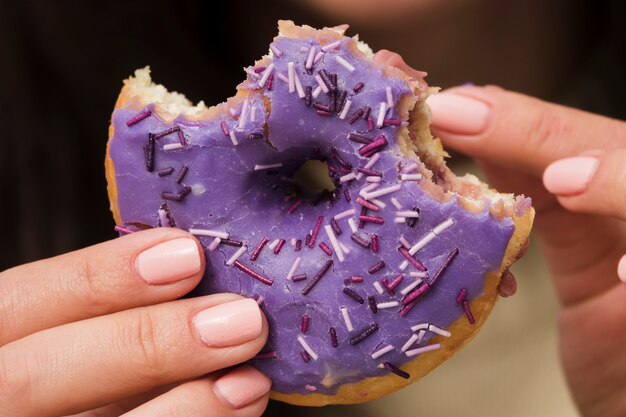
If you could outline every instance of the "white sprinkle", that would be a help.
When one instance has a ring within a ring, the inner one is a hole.
[[[347,330],[349,331],[349,332],[354,330],[354,328],[350,319],[347,308],[343,307],[340,308]]]
[[[262,88],[263,88],[266,82],[274,68],[274,64],[272,62],[265,70],[259,82],[259,87]]]
[[[415,349],[405,352],[406,356],[411,357],[430,351],[436,350],[440,348],[440,344],[432,344],[434,345],[429,345],[424,347]]]
[[[324,51],[329,51],[329,50],[337,48],[340,45],[341,41],[336,41],[322,47],[321,49]]]
[[[292,238],[290,241],[291,246],[294,246],[295,248],[297,241],[297,239],[296,238]]]
[[[238,141],[235,134],[234,129],[231,129],[229,133],[229,136],[233,145],[238,145]]]
[[[397,224],[401,224],[406,222],[406,218],[402,217],[395,217],[393,221]]]
[[[165,144],[163,147],[163,151],[170,151],[180,149],[184,147],[184,145],[180,143],[172,143],[170,144]]]
[[[282,167],[282,163],[276,163],[272,164],[268,164],[264,165],[260,164],[256,164],[254,168],[255,171],[259,170],[263,170],[277,168]]]
[[[374,183],[370,183],[370,184],[360,190],[361,193],[366,193],[375,189],[379,187],[380,185],[381,184]]]
[[[221,238],[217,237],[213,239],[213,240],[210,245],[209,243],[208,250],[210,251],[214,251],[218,247],[221,242]]]
[[[318,360],[318,356],[312,349],[304,339],[302,336],[298,336],[297,340],[303,348],[310,356],[312,358],[315,360]]]
[[[418,166],[416,163],[412,163],[412,164],[406,166],[403,170],[404,173],[409,173],[415,170],[417,170]]]
[[[327,235],[330,241],[334,251],[339,261],[342,262],[345,260],[343,253],[331,225],[325,225],[324,227]]]
[[[358,228],[356,224],[354,219],[353,218],[349,218],[348,221],[349,226],[352,232],[352,233],[356,233],[358,230]]]
[[[297,257],[291,267],[289,271],[286,279],[289,280],[291,280],[296,270],[300,264],[302,260],[302,258],[301,257]]]
[[[427,271],[411,271],[409,274],[410,277],[423,278],[427,278],[429,275]]]
[[[345,103],[341,113],[339,117],[341,120],[345,119],[349,110],[351,106],[352,102],[349,98]]]
[[[397,199],[398,198],[392,197],[390,200],[391,202],[397,210],[402,210],[402,206]]]
[[[366,182],[375,183],[380,183],[381,181],[381,177],[377,176],[368,176],[364,179],[366,179]]]
[[[426,331],[424,330],[420,330],[418,333],[417,345],[418,344],[419,344],[423,341],[424,335],[425,337]]]
[[[388,86],[387,85],[386,90],[387,105],[390,109],[391,108],[394,106],[392,93],[391,88],[392,87]]]
[[[422,283],[422,280],[421,279],[417,279],[417,280],[413,282],[401,290],[400,292],[402,295],[406,295],[407,294],[417,287]]]
[[[411,247],[410,243],[408,242],[404,236],[403,234],[399,239],[400,243],[407,249]]]
[[[386,207],[386,204],[380,200],[376,199],[371,199],[370,201],[374,204],[378,206],[382,209]]]
[[[381,294],[385,293],[384,292],[384,290],[382,286],[379,281],[375,281],[374,280],[373,285],[378,293]]]
[[[319,51],[316,55],[313,63],[316,64],[321,60],[324,55],[324,53],[323,51]]]
[[[440,335],[446,337],[450,337],[451,335],[452,334],[448,331],[444,329],[442,329],[432,324],[430,324],[428,328],[428,330],[432,332]]]
[[[422,179],[422,175],[418,173],[416,174],[402,174],[400,175],[400,179],[403,181],[418,181]]]
[[[214,237],[218,237],[221,239],[227,239],[229,238],[229,234],[230,233],[213,230],[205,229],[199,229],[191,228],[188,232],[194,235],[205,236]]]
[[[410,211],[400,211],[396,212],[396,216],[402,217],[413,218],[419,218],[419,213],[416,211],[412,211],[408,210]]]
[[[372,167],[379,159],[380,158],[380,154],[377,153],[369,159],[369,160],[365,166],[366,169],[368,169]],[[360,180],[364,175],[363,173],[359,173],[357,176],[357,180]]]
[[[323,80],[319,74],[316,74],[315,79],[320,87],[324,93],[328,93],[329,92],[329,88],[328,87]]]
[[[305,64],[305,68],[307,69],[311,69],[315,56],[317,49],[317,47],[316,46],[312,46],[310,50]]]
[[[335,56],[335,57],[338,63],[339,63],[351,72],[355,71],[355,67],[342,57],[338,55]]]
[[[295,84],[296,88],[299,98],[303,98],[305,97],[305,93],[300,81],[298,74],[295,74]]]
[[[401,348],[401,352],[405,352],[417,341],[418,337],[418,335],[416,334],[412,334],[412,335]]]
[[[396,307],[399,305],[399,301],[388,301],[390,302],[386,302],[378,303],[377,306],[379,309],[383,309]]]
[[[444,231],[450,227],[455,223],[453,219],[449,218],[435,227],[432,232],[438,235],[440,234]]]
[[[280,57],[281,56],[283,52],[278,48],[272,44],[271,46],[270,44],[270,49],[276,57]]]
[[[306,46],[302,46],[301,48],[300,46],[300,52],[306,52],[310,49]]]
[[[256,301],[257,303],[257,305],[261,306],[265,300],[265,297],[261,295],[260,295]]]
[[[340,183],[344,183],[355,179],[356,178],[356,174],[352,172],[351,173],[344,175],[340,177]]]
[[[386,113],[387,109],[386,103],[381,101],[380,106],[376,125],[378,128],[382,127]]]
[[[275,240],[271,242],[268,246],[269,249],[273,251],[279,243],[280,239],[275,239]]]
[[[277,73],[277,76],[278,78],[286,83],[289,83],[289,79],[285,75],[281,73]]]
[[[415,332],[415,331],[422,330],[428,330],[429,323],[420,323],[422,324],[418,324],[411,327],[411,330]]]
[[[372,359],[376,359],[393,350],[394,350],[394,346],[390,345],[386,345],[386,346],[371,354]]]
[[[340,241],[338,241],[339,245],[344,253],[347,255],[348,254],[352,251]]]
[[[241,246],[228,260],[226,263],[227,266],[230,266],[234,264],[236,260],[244,254],[247,249],[247,247],[245,246]]]
[[[373,191],[370,193],[365,193],[368,195],[364,196],[362,193],[360,194],[363,198],[368,199],[376,198],[382,196],[399,191],[402,187],[401,184],[396,184],[391,186],[377,190]]]
[[[322,90],[321,86],[319,86],[312,92],[312,96],[313,98],[317,98],[321,92]]]
[[[257,73],[256,74],[252,68],[246,68],[245,71],[246,73],[254,78],[258,79],[261,75]]]
[[[159,217],[161,224],[162,227],[168,227],[170,226],[169,219],[168,219],[166,211],[162,209],[159,209],[158,212]]]
[[[288,74],[289,92],[292,93],[295,91],[295,74],[294,63],[289,61],[288,66]]]
[[[238,114],[236,109],[234,108],[229,108],[229,113],[230,113],[232,117],[234,117]]]
[[[244,126],[247,121],[249,106],[249,100],[245,98],[242,108],[237,129],[240,131],[243,130]]]
[[[256,122],[256,112],[257,108],[253,106],[251,107],[250,116],[250,120],[252,123]]]
[[[351,216],[355,214],[355,209],[349,209],[347,210],[335,215],[334,218],[335,220],[339,220],[343,218]]]

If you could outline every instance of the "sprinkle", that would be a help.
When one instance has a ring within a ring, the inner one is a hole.
[[[116,225],[114,228],[114,230],[121,233],[130,234],[134,233],[135,231],[129,229],[122,226]]]
[[[322,90],[321,86],[317,86],[315,90],[313,90],[312,95],[313,98],[317,98],[320,94]]]
[[[418,164],[414,163],[410,163],[412,164],[407,165],[403,170],[404,173],[408,173],[414,171],[418,169]]]
[[[261,352],[259,353],[251,359],[272,359],[277,358],[277,355],[275,351],[268,351],[266,352]]]
[[[236,260],[243,255],[247,249],[247,247],[245,246],[241,246],[228,260],[226,263],[226,265],[230,266],[234,264]]]
[[[315,386],[307,384],[305,384],[305,389],[309,391],[315,391],[318,389]]]
[[[397,210],[402,210],[402,206],[397,199],[398,198],[392,197],[390,200],[391,202]]]
[[[372,359],[376,359],[393,350],[394,350],[394,346],[393,346],[389,344],[382,348],[376,351],[371,354]]]
[[[379,271],[385,267],[385,263],[384,261],[380,261],[375,264],[371,266],[368,270],[369,275],[370,274],[373,274]]]
[[[348,311],[345,307],[341,307],[340,310],[346,326],[347,330],[350,332],[354,330],[354,328],[351,321],[349,316]]]
[[[277,74],[277,75],[279,79],[285,82],[286,83],[290,82],[289,81],[289,80],[284,74],[280,73]]]
[[[391,88],[392,87],[388,86],[387,85],[386,90],[387,105],[390,109],[391,108],[394,106],[392,93]]]
[[[260,88],[263,88],[268,79],[274,68],[274,64],[272,62],[265,70],[261,78],[258,83]]]
[[[274,280],[266,276],[253,270],[249,267],[243,264],[237,260],[234,262],[233,266],[237,269],[241,271],[263,283],[267,285],[272,285]]]
[[[426,268],[419,260],[415,259],[405,247],[399,247],[398,250],[408,261],[410,263],[416,268],[420,271],[424,271],[428,270]]]
[[[421,323],[411,327],[411,330],[415,332],[415,331],[422,330],[428,330],[428,327],[431,325],[428,323]]]
[[[319,216],[313,229],[310,240],[308,244],[309,247],[312,248],[315,246],[316,240],[319,233],[319,231],[322,225],[324,220],[324,216]]]
[[[400,175],[400,179],[403,181],[418,181],[422,179],[422,174],[416,173],[418,174],[402,174]]]
[[[360,134],[353,132],[352,132],[348,134],[347,138],[352,141],[357,143],[368,144],[373,142],[373,139],[370,138]]]
[[[410,292],[422,283],[422,281],[421,279],[417,279],[417,280],[413,282],[401,290],[400,292],[403,296],[409,293]]]
[[[302,336],[298,336],[297,340],[303,348],[314,360],[318,360],[318,355],[313,351],[306,341]]]
[[[406,356],[411,357],[427,352],[439,349],[440,348],[440,344],[433,344],[427,346],[411,350],[405,352]]]
[[[322,78],[322,76],[318,73],[315,77],[316,82],[317,80],[318,85],[324,93],[328,93],[330,91],[327,85]]]
[[[243,242],[238,240],[224,239],[223,240],[222,238],[221,243],[225,245],[237,247],[241,247],[243,244]]]
[[[467,300],[464,300],[463,302],[463,306],[465,314],[469,322],[469,323],[473,325],[475,322],[475,320],[471,311],[470,306]]]
[[[302,358],[305,363],[307,363],[311,360],[311,356],[305,351],[301,351],[300,353]]]
[[[306,86],[305,89],[305,105],[308,107],[310,107],[312,103],[312,87],[310,86]]]
[[[383,127],[392,125],[393,126],[397,126],[401,125],[402,121],[398,118],[385,118],[383,121]]]
[[[399,239],[399,240],[403,247],[407,249],[411,247],[410,243],[409,243],[403,235],[401,235]]]
[[[356,174],[351,172],[351,173],[344,175],[339,178],[341,184],[355,179],[356,178]]]
[[[297,257],[294,261],[287,275],[287,280],[291,280],[294,275],[296,270],[300,264],[302,260],[302,258],[301,257]]]
[[[188,166],[184,165],[183,166],[179,172],[175,180],[175,183],[180,184],[183,180],[188,171]]]
[[[306,235],[305,240],[305,245],[308,246],[309,246],[309,244],[311,239],[311,235],[310,233]]]
[[[372,234],[371,237],[371,241],[372,251],[374,254],[378,253],[379,249],[379,244],[378,235],[374,234]]]
[[[384,292],[384,290],[382,286],[379,281],[375,281],[374,280],[373,285],[378,293],[382,295]]]
[[[387,289],[394,290],[403,280],[403,275],[400,274],[395,277],[387,287],[389,288]]]
[[[364,86],[364,84],[363,82],[359,82],[352,87],[354,93],[358,93]]]
[[[380,182],[380,177],[382,177],[382,172],[370,169],[369,168],[359,167],[357,170],[361,173],[368,176],[365,178],[369,180],[374,177],[378,178],[376,182]]]
[[[349,226],[352,232],[355,233],[358,231],[358,227],[356,224],[356,223],[353,218],[349,218],[348,221]]]
[[[312,46],[309,51],[309,53],[307,59],[305,63],[305,68],[307,69],[311,69],[316,54],[317,48],[316,46]]]
[[[224,133],[224,135],[228,137],[229,135],[229,130],[226,121],[222,121],[220,125],[223,133]]]
[[[406,211],[400,211],[396,212],[396,216],[408,218],[419,218],[420,214],[419,211],[412,211],[408,210]]]
[[[381,102],[380,104],[378,116],[376,124],[376,127],[380,128],[383,125],[385,116],[387,110],[387,106],[385,102]]]
[[[250,261],[254,261],[257,259],[261,252],[264,246],[268,243],[269,239],[267,237],[263,237],[262,239],[255,249],[250,257]]]
[[[302,240],[300,239],[299,238],[296,242],[295,249],[293,250],[297,251],[300,251],[302,246]]]
[[[352,251],[347,247],[340,241],[338,241],[340,247],[343,253],[347,255],[348,254]]]
[[[466,297],[468,292],[466,288],[462,288],[456,298],[457,305],[458,304],[462,304]]]
[[[364,168],[366,169],[370,169],[380,158],[380,155],[378,154],[374,154],[366,164]],[[363,176],[364,175],[361,171],[357,176],[357,180],[360,180]]]
[[[338,345],[338,339],[335,327],[330,326],[329,330],[331,341],[332,346],[336,348]]]
[[[306,97],[306,95],[301,83],[300,79],[297,73],[295,75],[295,84],[299,99],[300,98],[301,99]]]
[[[350,282],[355,283],[360,283],[364,282],[364,278],[361,276],[357,276],[355,275],[350,277]]]
[[[364,299],[357,293],[355,291],[348,287],[344,287],[343,290],[344,294],[348,295],[351,298],[360,304],[362,304],[364,303]]]
[[[399,302],[397,301],[388,301],[390,302],[386,302],[378,303],[377,306],[378,309],[384,309],[391,308],[399,306]]]
[[[333,265],[333,261],[332,260],[328,260],[317,273],[307,285],[303,288],[301,292],[303,295],[307,295],[328,271],[332,266]]]
[[[379,325],[375,323],[362,330],[357,336],[356,336],[351,339],[350,339],[349,343],[354,346],[360,343],[367,338],[377,331],[379,329]]]
[[[229,238],[229,234],[228,232],[224,232],[213,230],[205,229],[201,229],[190,228],[189,233],[200,236],[218,237],[221,239],[227,239]]]
[[[399,191],[402,187],[401,184],[396,184],[391,186],[370,192],[364,192],[366,193],[361,192],[360,195],[369,200]]]
[[[272,44],[270,45],[270,49],[275,56],[276,54],[276,57],[280,57],[281,56],[283,52],[278,48]]]
[[[363,107],[355,112],[349,117],[348,118],[348,123],[351,124],[352,124],[358,120],[362,116],[364,112]]]
[[[363,116],[362,116],[364,120],[368,120],[369,116],[370,118],[371,111],[371,107],[367,106],[364,107],[364,112]]]
[[[305,273],[301,274],[295,275],[292,277],[292,281],[297,282],[304,280],[307,278],[307,274]]]
[[[154,134],[155,139],[157,140],[167,135],[171,134],[180,130],[180,127],[178,126],[174,126],[158,133]]]
[[[452,262],[458,255],[459,254],[459,250],[460,249],[456,248],[455,249],[450,252],[450,253],[433,276],[429,283],[432,287],[435,283],[443,273],[444,271]]]
[[[435,227],[432,232],[438,235],[440,234],[444,231],[450,227],[455,223],[453,219],[449,218]]]
[[[345,189],[343,193],[345,198],[348,203],[351,202],[351,197],[350,193],[348,189]],[[357,176],[358,178],[358,175]]]
[[[424,271],[412,271],[408,273],[411,277],[424,278],[428,278],[429,276],[428,272]]]
[[[337,222],[333,219],[331,219],[331,225],[325,225],[324,228],[326,233],[337,256],[339,261],[342,262],[346,259],[345,258],[342,251],[332,227],[332,222]],[[326,253],[330,256],[332,256],[332,250],[331,253]]]
[[[254,168],[255,171],[262,170],[266,170],[271,169],[283,167],[281,166],[284,164],[280,163],[275,163],[273,164],[265,164],[267,165],[256,164]]]
[[[179,130],[178,133],[179,143],[184,146],[188,145],[186,139],[182,130]]]
[[[345,119],[350,108],[352,103],[352,101],[348,99],[347,101],[346,99],[345,105],[344,105],[340,115],[339,118],[343,120],[344,119]]]
[[[384,224],[384,219],[381,217],[372,216],[366,215],[360,215],[358,219],[362,222],[367,222],[376,224],[380,225]]]
[[[378,311],[378,307],[374,296],[368,296],[368,304],[372,313],[376,315]],[[380,285],[377,281],[375,283]]]
[[[289,214],[293,214],[300,205],[301,205],[303,201],[302,199],[298,199],[292,206],[288,208],[287,213]]]
[[[286,241],[284,240],[286,239],[280,239],[277,244],[275,248],[273,250],[275,255],[278,255],[283,247]]]
[[[173,143],[171,144],[165,144],[163,147],[163,151],[171,151],[180,149],[185,147],[186,146],[180,143]]]
[[[320,70],[322,71],[318,71],[318,75],[322,83],[320,84],[316,76],[316,79],[326,94],[327,92],[328,94],[328,90],[332,91],[336,91],[336,79],[334,83],[334,81],[332,76],[328,74],[329,73],[324,70]],[[324,87],[327,87],[327,90],[324,90]]]
[[[372,116],[368,116],[367,120],[368,124],[368,131],[372,131],[374,128],[374,124]]]
[[[161,177],[170,175],[174,172],[174,168],[173,167],[169,167],[167,168],[162,169],[158,171],[157,172],[158,176],[160,176]]]
[[[406,352],[418,339],[418,335],[416,334],[412,334],[412,335],[401,348],[401,352]]]
[[[295,92],[295,74],[294,63],[289,61],[288,66],[288,80],[289,92],[291,93]]]
[[[253,67],[253,72],[257,74],[262,72],[267,68],[264,66],[259,66],[254,68]]]
[[[331,256],[333,255],[333,251],[323,242],[319,242],[318,246],[326,255]]]
[[[335,235],[339,236],[342,234],[342,230],[337,222],[334,217],[332,218],[331,219],[330,224]],[[333,239],[329,236],[332,245],[332,243]]]
[[[370,247],[370,241],[367,240],[359,233],[356,232],[351,235],[351,239],[356,243],[361,246],[367,249],[371,248]]]
[[[155,144],[156,140],[154,135],[150,134],[148,136],[148,142],[146,150],[146,168],[148,172],[153,172],[154,168],[155,156]]]
[[[383,366],[390,370],[390,372],[391,372],[405,379],[409,379],[410,378],[410,374],[404,371],[403,371],[394,365],[389,362],[384,362]]]
[[[425,337],[426,331],[424,330],[420,330],[417,335],[418,335],[418,338],[416,343],[419,344],[423,341],[424,335]]]
[[[207,247],[209,251],[214,251],[218,247],[221,242],[221,240],[219,237],[215,237],[209,246]]]
[[[423,283],[423,285],[418,288],[410,293],[402,300],[402,304],[406,306],[415,301],[417,301],[417,298],[429,291],[431,289],[431,285],[428,283]]]
[[[368,144],[364,146],[359,149],[359,153],[360,155],[368,158],[372,156],[381,150],[389,144],[385,137],[381,135],[381,136],[377,137],[373,142]]]
[[[301,332],[304,334],[306,334],[309,326],[310,317],[306,314],[302,316],[301,325]]]
[[[378,206],[380,208],[385,208],[386,206],[386,204],[380,200],[376,199],[371,199],[371,202]]]
[[[340,55],[336,55],[335,58],[337,61],[339,63],[351,72],[355,71],[355,67],[342,57]]]
[[[373,211],[379,211],[379,207],[372,203],[366,200],[361,197],[358,197],[356,201],[359,204],[364,207]]]
[[[341,41],[336,41],[322,47],[321,49],[325,52],[336,48],[340,45]]]
[[[451,335],[452,334],[448,331],[444,329],[438,327],[432,324],[430,324],[428,328],[428,330],[432,332],[440,335],[446,337],[450,337]]]
[[[344,90],[342,90],[339,95],[336,99],[336,111],[338,112],[344,109],[347,105],[347,92]]]
[[[153,113],[149,110],[143,110],[143,111],[139,113],[135,116],[128,120],[126,123],[127,126],[130,127],[138,123],[151,115]]]
[[[229,137],[231,140],[231,141],[235,146],[238,145],[238,141],[236,137],[234,129],[229,132]]]
[[[268,246],[269,249],[273,251],[274,251],[278,244],[279,244],[280,240],[281,239],[275,239],[275,240],[271,242]]]

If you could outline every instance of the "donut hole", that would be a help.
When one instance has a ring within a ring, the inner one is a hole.
[[[336,186],[330,176],[326,163],[320,160],[313,159],[305,162],[295,171],[292,178],[298,186],[304,190],[309,190],[316,194],[325,193],[332,193],[336,190]]]

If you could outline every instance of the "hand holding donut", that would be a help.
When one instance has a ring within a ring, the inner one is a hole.
[[[122,414],[135,417],[165,415],[204,416],[208,410],[219,416],[259,416],[266,406],[271,382],[266,376],[248,365],[225,370],[254,356],[263,346],[267,337],[267,323],[256,302],[233,294],[219,294],[189,299],[175,300],[193,289],[201,278],[205,268],[203,251],[196,240],[186,232],[170,228],[160,228],[137,233],[74,252],[10,269],[0,274],[0,415],[44,417],[78,413],[82,416],[116,416]]]
[[[491,86],[483,87],[464,86],[450,89],[429,98],[428,103],[432,112],[432,130],[448,146],[476,158],[494,186],[503,191],[523,193],[532,197],[537,213],[536,226],[542,251],[554,278],[555,285],[563,307],[559,317],[560,347],[564,369],[576,402],[585,415],[617,416],[626,414],[626,359],[624,327],[626,323],[625,287],[615,276],[626,282],[626,126],[624,122],[549,103]],[[407,71],[412,71],[397,54],[383,51],[376,58]]]

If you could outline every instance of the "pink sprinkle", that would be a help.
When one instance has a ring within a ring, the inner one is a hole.
[[[470,309],[470,306],[467,300],[464,300],[463,302],[463,306],[465,314],[469,322],[469,323],[473,325],[475,322],[475,320],[472,313]]]
[[[301,356],[304,362],[307,363],[309,362],[311,358],[310,356],[307,352],[303,350],[303,351],[299,352],[301,353]]]
[[[305,387],[306,390],[311,391],[316,391],[317,389],[316,387],[312,385],[306,384]]]
[[[293,214],[296,210],[302,203],[303,201],[302,199],[298,199],[287,211],[288,214]]]
[[[269,241],[268,237],[263,237],[263,238],[253,252],[250,258],[251,261],[255,261],[257,259],[263,248]]]
[[[395,290],[394,292],[393,288],[390,288],[390,284],[386,278],[382,278],[381,281],[382,285],[386,288],[388,293],[390,296],[394,296],[395,294]]]
[[[373,274],[379,271],[385,267],[385,263],[384,261],[380,261],[368,268],[368,273]]]
[[[308,244],[309,247],[312,248],[315,246],[315,243],[321,227],[324,220],[324,216],[319,216],[315,225],[312,232],[310,240]]]
[[[372,116],[370,116],[367,118],[368,126],[368,131],[372,131],[374,128],[374,124]]]
[[[411,302],[410,303],[403,306],[400,311],[400,315],[403,317],[406,316],[417,303],[417,300],[415,300]]]
[[[374,254],[378,253],[379,249],[379,245],[378,236],[379,235],[373,234],[371,236],[371,242],[372,250]]]
[[[466,297],[468,292],[466,288],[462,288],[458,295],[456,299],[457,304],[462,304]]]
[[[277,255],[279,254],[286,241],[284,240],[286,239],[280,239],[278,242],[277,246],[274,249],[274,254]]]
[[[402,276],[401,274],[397,276],[389,283],[388,288],[392,289],[392,291],[396,287],[401,283],[403,279],[403,274]]]
[[[334,327],[330,327],[329,331],[331,339],[331,342],[333,347],[337,347],[338,345],[338,339],[337,335],[336,330]]]
[[[324,242],[320,242],[318,246],[319,246],[322,251],[329,256],[332,256],[333,253],[331,248],[327,246]]]
[[[376,205],[366,200],[361,197],[358,197],[356,201],[359,204],[373,211],[379,211],[380,208]]]
[[[229,131],[228,127],[225,121],[222,121],[221,124],[221,128],[224,135],[228,137],[230,132]]]
[[[415,290],[410,293],[402,300],[402,305],[406,305],[417,299],[420,296],[429,291],[431,287],[428,283],[424,283],[424,284]]]
[[[253,69],[254,73],[258,73],[257,74],[262,72],[267,68],[264,66],[258,66]]]
[[[254,359],[273,359],[277,357],[277,355],[275,351],[269,351],[265,352],[261,352],[252,358]]]
[[[302,334],[306,334],[308,330],[310,318],[309,316],[305,314],[305,315],[302,316],[301,325],[301,330]]]
[[[410,263],[414,266],[420,271],[426,271],[427,269],[423,264],[412,256],[409,251],[404,247],[399,247],[398,250],[408,261]]]
[[[134,233],[135,232],[131,230],[122,226],[116,225],[114,228],[114,230],[121,233],[130,234]]]
[[[268,78],[266,84],[266,89],[271,92],[273,83],[274,75],[275,74],[270,74]]]
[[[360,214],[359,219],[361,222],[368,222],[380,225],[384,224],[384,219],[380,217],[371,216],[365,215],[361,215]]]
[[[354,283],[360,283],[364,282],[364,278],[361,276],[351,276],[350,279],[351,282]]]
[[[393,118],[395,119],[384,119],[383,124],[383,126],[390,125],[399,125],[401,124],[401,120],[397,118]]]
[[[126,124],[129,128],[130,127],[136,124],[150,116],[153,113],[149,110],[144,110],[132,118],[127,121]]]

